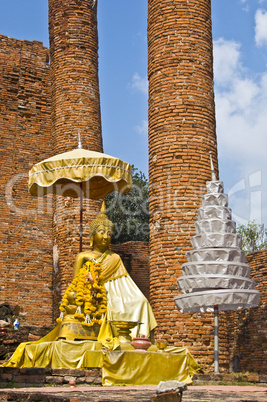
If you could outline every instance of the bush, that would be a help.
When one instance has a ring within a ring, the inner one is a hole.
[[[247,225],[242,225],[238,226],[237,231],[242,237],[242,246],[243,250],[247,253],[250,253],[258,251],[267,248],[267,242],[266,238],[267,232],[264,227],[264,224],[257,223],[255,220],[251,220],[253,221],[248,221]]]
[[[126,194],[122,194],[117,192],[113,192],[106,197],[106,206],[109,219],[113,222],[114,226],[113,238],[112,242],[113,244],[122,243],[128,241],[149,241],[149,195],[148,180],[143,173],[133,166],[131,167],[133,172],[132,177],[133,184],[130,192]]]

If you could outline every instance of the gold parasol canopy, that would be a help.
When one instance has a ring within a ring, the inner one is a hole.
[[[31,195],[40,196],[50,193],[67,196],[76,197],[80,196],[79,188],[81,187],[84,196],[88,198],[95,199],[102,198],[114,190],[124,193],[129,192],[132,184],[132,179],[131,175],[132,171],[131,165],[120,160],[120,159],[101,153],[87,150],[80,148],[75,149],[75,150],[59,154],[34,165],[29,174],[29,181],[28,185]]]
[[[78,149],[71,151],[59,154],[34,165],[29,174],[29,179],[28,186],[31,194],[37,196],[42,196],[51,193],[58,195],[74,197],[80,197],[80,251],[82,251],[83,201],[83,197],[94,199],[99,199],[104,197],[113,191],[118,191],[122,193],[126,193],[130,191],[132,184],[132,168],[130,164],[124,162],[117,158],[101,153],[82,149],[79,141]]]

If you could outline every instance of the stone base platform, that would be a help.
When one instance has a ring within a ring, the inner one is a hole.
[[[90,387],[81,385],[73,388],[67,386],[36,388],[6,389],[0,390],[0,402],[84,402],[162,402],[162,394],[156,395],[156,387],[116,387]],[[182,398],[182,402],[219,402],[223,401],[232,402],[266,402],[267,388],[251,386],[207,386],[189,386],[187,390],[183,392]],[[173,393],[168,393],[168,395],[164,395],[164,402],[180,402],[181,398]]]
[[[136,401],[145,402],[161,402],[163,397],[165,402],[181,402],[180,396],[174,393],[170,393],[163,395],[156,395],[156,386],[120,386],[105,387],[101,386],[101,369],[82,370],[74,369],[26,368],[20,368],[0,367],[0,402],[24,402],[28,401],[33,402],[124,402],[132,402]],[[194,382],[194,386],[189,385],[187,390],[183,392],[182,401],[194,402],[198,401],[213,402],[225,401],[230,402],[242,402],[246,401],[263,402],[267,401],[267,387],[265,383],[266,377],[262,375],[242,374],[199,374],[194,376]],[[255,386],[218,385],[211,385],[211,384],[223,382],[228,383],[238,382],[242,383],[249,380],[255,383]],[[75,381],[75,385],[71,385],[70,381]],[[195,385],[195,384],[206,384],[204,385]]]
[[[71,369],[62,369],[40,368],[20,368],[0,367],[0,388],[10,387],[15,385],[19,387],[28,387],[32,386],[36,387],[49,386],[57,386],[67,384],[74,380],[76,385],[81,385],[81,384],[94,386],[95,385],[102,385],[102,372],[101,368],[96,368],[87,370]]]
[[[267,386],[267,374],[243,373],[230,373],[226,374],[226,373],[221,374],[209,373],[204,374],[195,374],[193,377],[193,381],[194,385],[213,384],[218,384],[222,383],[226,385],[234,384],[236,385],[241,384],[243,385],[247,383],[262,386]]]

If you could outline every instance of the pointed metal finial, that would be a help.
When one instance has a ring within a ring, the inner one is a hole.
[[[106,206],[105,201],[103,201],[101,207],[100,214],[106,214]]]
[[[78,149],[82,149],[82,145],[81,140],[80,131],[78,131]]]
[[[213,181],[217,181],[217,179],[214,168],[212,157],[212,153],[210,150],[209,154],[210,152],[210,156],[211,170],[211,180]]]

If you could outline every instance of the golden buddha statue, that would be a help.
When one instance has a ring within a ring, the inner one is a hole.
[[[85,322],[79,317],[84,317],[85,313],[80,316],[77,311],[81,312],[77,306],[77,292],[70,290],[65,298],[67,301],[61,311],[66,311],[62,315],[62,321],[59,339],[65,339],[69,340],[80,339],[95,339],[95,331],[98,332],[97,339],[105,346],[110,349],[116,348],[119,345],[116,328],[111,323],[115,321],[135,322],[139,324],[131,330],[131,336],[135,337],[138,335],[149,337],[152,331],[157,325],[149,302],[134,282],[128,273],[119,255],[109,250],[113,228],[113,223],[107,218],[104,202],[100,213],[90,226],[90,243],[92,250],[85,251],[78,254],[74,263],[73,280],[77,279],[88,262],[94,263],[96,267],[100,265],[100,272],[99,277],[104,285],[106,295],[102,297],[106,303],[105,314],[103,314],[103,307],[94,313],[94,322],[98,322],[102,325],[97,329],[97,325],[92,325],[91,319],[93,314],[87,314]],[[86,276],[86,282],[93,283],[90,271],[84,271]],[[84,325],[87,321],[88,326]]]

